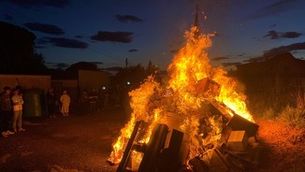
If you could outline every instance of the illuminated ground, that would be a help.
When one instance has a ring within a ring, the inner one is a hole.
[[[109,110],[106,112],[102,112],[92,115],[76,116],[65,118],[59,118],[47,120],[41,120],[38,122],[26,123],[25,127],[28,131],[6,138],[0,138],[0,171],[19,171],[17,172],[26,171],[61,171],[62,169],[76,171],[114,171],[113,167],[111,167],[106,163],[106,159],[110,151],[110,147],[113,139],[122,125],[122,113],[117,110]]]
[[[115,171],[114,167],[109,166],[106,160],[111,148],[111,143],[124,123],[124,118],[123,113],[119,110],[108,110],[91,115],[77,116],[44,120],[40,120],[35,122],[26,122],[25,127],[28,131],[6,138],[0,138],[0,172],[18,171],[19,172],[26,171],[45,172],[47,171],[58,172],[99,171],[108,172]],[[259,134],[265,148],[261,155],[261,163],[259,168],[253,171],[269,172],[274,171],[304,171],[305,167],[305,131],[291,129],[280,123],[266,120],[264,121],[259,121],[260,126],[260,130]]]

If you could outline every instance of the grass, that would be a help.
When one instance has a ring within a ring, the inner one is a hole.
[[[294,127],[301,128],[301,127],[305,127],[305,108],[297,107],[295,107],[287,106],[279,115],[278,119],[283,121]]]

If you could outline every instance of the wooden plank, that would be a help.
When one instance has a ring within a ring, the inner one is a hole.
[[[133,131],[125,149],[124,152],[122,159],[117,169],[117,172],[125,172],[129,161],[132,150],[133,145],[136,138],[138,134],[139,129],[141,125],[144,122],[142,121],[137,121],[134,127]]]

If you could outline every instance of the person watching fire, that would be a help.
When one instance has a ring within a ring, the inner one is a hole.
[[[18,90],[18,88],[14,90],[12,98],[13,106],[13,128],[14,132],[18,132],[25,131],[24,127],[23,129],[22,127],[22,123],[23,107],[24,101],[22,95],[19,88]],[[18,131],[17,129],[18,127]]]

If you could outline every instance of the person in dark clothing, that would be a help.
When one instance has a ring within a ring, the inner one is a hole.
[[[81,113],[83,114],[87,114],[89,111],[88,106],[89,108],[89,101],[88,92],[85,90],[83,90],[81,94],[79,102],[80,102]]]
[[[55,112],[56,114],[56,102],[57,100],[53,89],[49,89],[48,93],[47,94],[47,100],[48,110],[48,114],[49,118],[54,118],[56,117]]]
[[[4,91],[1,93],[0,100],[0,119],[1,133],[3,137],[6,137],[11,134],[14,134],[14,132],[10,131],[11,127],[10,126],[12,125],[10,125],[12,118],[12,110],[11,93],[11,89],[8,87],[4,87]]]

